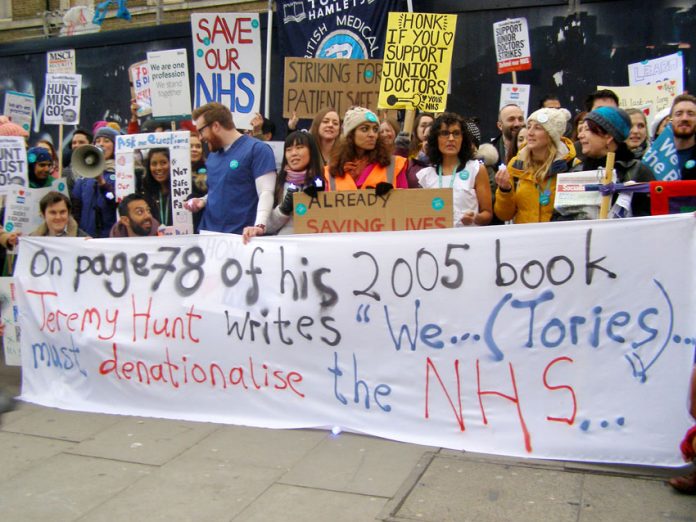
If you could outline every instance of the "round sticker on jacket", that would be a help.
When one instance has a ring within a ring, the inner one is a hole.
[[[536,118],[538,122],[543,124],[544,123],[548,122],[549,118],[545,113],[541,113]]]
[[[237,169],[239,165],[239,163],[237,160],[233,160],[229,163],[229,167],[234,170],[235,169]]]
[[[467,180],[469,177],[469,173],[466,171],[461,171],[459,174],[459,178],[462,180]]]

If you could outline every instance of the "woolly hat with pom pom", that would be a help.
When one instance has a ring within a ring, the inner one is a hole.
[[[570,112],[563,108],[543,108],[536,111],[529,116],[528,121],[535,121],[541,125],[553,141],[557,149],[561,149],[561,138],[564,134],[566,129],[567,123],[571,118]]]

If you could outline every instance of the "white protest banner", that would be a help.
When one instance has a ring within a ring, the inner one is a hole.
[[[35,100],[34,95],[12,91],[6,91],[3,114],[9,117],[15,123],[20,126],[29,133],[31,129],[31,124],[35,106]]]
[[[193,234],[193,224],[191,212],[183,208],[184,201],[192,192],[190,148],[190,132],[164,132],[144,134],[123,135],[116,138],[116,177],[115,192],[116,198],[119,202],[127,195],[136,191],[136,184],[134,166],[134,151],[144,151],[155,148],[169,148],[170,164],[170,192],[172,212],[172,229],[164,231],[168,235]],[[160,216],[154,215],[156,219],[161,220]]]
[[[147,58],[150,74],[152,113],[155,118],[190,118],[191,110],[191,101],[186,48],[173,50],[147,52]]]
[[[233,114],[236,127],[244,129],[251,128],[251,119],[260,109],[261,85],[261,39],[258,13],[193,13],[191,17],[195,75],[195,108],[214,100],[230,108]]]
[[[628,65],[629,81],[629,85],[633,86],[640,85],[663,84],[666,82],[675,90],[676,94],[681,94],[684,90],[684,68],[682,51],[662,57],[634,63]]]
[[[0,319],[5,328],[2,340],[5,362],[6,366],[21,366],[20,344],[21,334],[21,330],[18,325],[18,310],[16,304],[16,284],[13,277],[0,277]]]
[[[3,226],[4,232],[17,232],[25,235],[31,233],[44,222],[39,210],[39,202],[43,196],[52,191],[57,191],[69,196],[69,193],[65,179],[54,179],[50,186],[41,188],[33,188],[11,185],[5,201],[5,208]]]
[[[76,66],[75,49],[70,49],[68,50],[64,50],[48,51],[46,55],[47,61],[47,67],[46,72],[50,74],[76,74]]]
[[[671,106],[673,98],[676,96],[676,92],[672,92],[663,84],[628,86],[597,86],[597,90],[608,89],[616,93],[619,98],[619,104],[621,108],[635,108],[644,112],[648,121],[648,128],[657,113],[662,110]]]
[[[493,24],[494,40],[495,45],[498,74],[503,74],[509,72],[527,70],[532,69],[531,52],[529,38],[528,26],[526,18],[507,19]]]
[[[80,106],[81,96],[81,75],[73,74],[46,74],[44,117],[44,124],[64,124],[73,125],[79,123]]]
[[[503,108],[504,106],[512,104],[518,105],[523,112],[526,121],[528,114],[530,91],[530,85],[522,84],[514,84],[502,83],[501,88],[499,110]]]
[[[28,186],[28,172],[26,152],[26,148],[24,138],[15,136],[0,136],[0,195],[7,194],[12,185],[19,186]]]
[[[137,117],[142,117],[152,113],[152,105],[150,81],[150,73],[147,61],[142,61],[134,64],[129,67],[129,74],[131,86],[131,95],[138,107],[137,112]]]
[[[457,16],[448,14],[389,12],[388,23],[378,102],[378,108],[387,109],[417,109],[433,112],[444,112],[446,108]]]
[[[464,236],[459,229],[255,238],[245,246],[238,234],[120,239],[24,238],[16,271],[22,338],[22,399],[47,406],[77,410],[228,423],[275,428],[341,427],[367,434],[419,444],[525,457],[675,466],[683,465],[677,445],[692,422],[685,405],[694,354],[694,265],[696,261],[696,220],[690,215],[475,228]]]

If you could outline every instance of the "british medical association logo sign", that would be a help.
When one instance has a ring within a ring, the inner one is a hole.
[[[308,58],[366,59],[381,58],[387,14],[392,9],[398,4],[398,0],[298,0],[290,1],[286,0],[278,3],[282,10],[282,28],[286,36],[284,53],[289,56],[302,56]]]

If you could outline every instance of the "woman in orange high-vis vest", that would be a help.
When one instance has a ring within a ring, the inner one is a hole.
[[[341,140],[333,152],[331,160],[325,171],[326,183],[325,190],[331,191],[354,190],[372,188],[383,182],[391,184],[394,188],[408,188],[405,172],[407,160],[399,156],[393,156],[390,149],[379,135],[379,120],[373,112],[361,107],[356,107],[347,111],[344,118]]]

